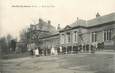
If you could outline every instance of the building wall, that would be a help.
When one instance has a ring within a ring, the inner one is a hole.
[[[90,34],[90,44],[94,44],[97,45],[99,43],[104,43],[104,49],[113,49],[114,47],[113,48],[114,44],[114,41],[112,40],[106,40],[105,42],[104,37],[104,31],[106,30],[110,30],[111,29],[112,30],[111,37],[111,39],[114,35],[115,31],[115,24],[108,24],[110,25],[99,26],[101,27],[96,27],[88,29],[88,31]],[[91,34],[93,33],[91,32],[96,32],[97,36],[97,41],[96,42],[92,42],[91,40],[92,38]]]
[[[59,35],[55,35],[57,36],[53,36],[48,38],[43,38],[42,41],[41,48],[45,49],[46,48],[51,49],[53,47],[58,47],[59,45]]]
[[[100,42],[104,42],[104,30],[107,30],[112,29],[112,36],[115,32],[114,27],[115,29],[115,24],[109,24],[111,25],[107,25],[99,27],[90,28],[88,31],[89,33],[96,32],[97,34],[97,41]],[[90,38],[91,38],[91,37],[90,36]]]
[[[109,30],[110,29],[112,30],[111,37],[115,36],[115,23],[112,22],[112,23],[107,22],[109,20],[110,22],[110,19],[107,20],[106,22],[107,23],[100,24],[98,23],[102,23],[104,18],[103,17],[101,21],[97,20],[98,18],[94,19],[90,21],[96,21],[90,25],[87,23],[89,26],[85,27],[87,26],[83,27],[78,27],[78,28],[76,27],[72,29],[70,28],[72,27],[65,28],[64,30],[66,31],[61,31],[59,34],[59,35],[49,37],[42,39],[42,42],[41,47],[44,48],[48,48],[55,47],[59,46],[58,47],[62,46],[67,48],[68,46],[72,46],[72,47],[74,46],[85,45],[89,44],[87,45],[93,45],[97,46],[98,43],[104,43],[104,46],[108,45],[112,46],[110,45],[114,46],[112,45],[115,44],[113,41],[114,40],[109,40],[105,41],[104,38],[104,34],[105,30]],[[96,39],[97,37],[96,41],[93,42],[92,39],[92,33],[94,33],[95,31]],[[68,43],[68,37],[70,37],[70,40]],[[90,26],[93,25],[95,26]],[[76,42],[75,40],[76,38]],[[105,23],[105,20],[104,21]],[[68,30],[65,30],[66,29]],[[70,36],[69,35],[70,33]]]
[[[60,45],[64,45],[67,46],[65,45],[70,46],[72,46],[77,45],[84,42],[84,43],[88,43],[89,41],[89,36],[88,38],[89,34],[87,34],[87,29],[85,28],[77,28],[75,29],[71,29],[73,30],[65,31],[60,33]],[[67,42],[67,34],[69,31],[70,34],[70,42]],[[83,35],[80,37],[79,34]],[[75,41],[75,39],[76,39],[76,40]],[[82,40],[84,41],[81,41]],[[68,44],[69,44],[70,45],[68,45]]]
[[[102,42],[107,43],[105,42],[110,43],[113,45],[114,44],[112,40],[104,41],[104,30],[107,30],[112,29],[112,36],[111,34],[112,38],[114,33],[115,35],[115,24],[110,24],[108,25],[104,25],[99,27],[87,28],[89,29],[83,28],[79,28],[73,29],[68,31],[60,32],[60,46],[62,46],[62,45],[66,47],[68,46],[72,46],[79,45],[79,44],[84,45],[88,44],[97,46],[98,43],[104,43]],[[92,42],[92,32],[96,32],[97,40],[96,42]],[[70,32],[71,36],[71,40],[68,44],[67,39],[67,32]],[[75,39],[74,35],[75,37],[74,33],[76,30],[77,34],[77,41],[76,42],[74,41]],[[78,35],[81,34],[81,37]],[[64,34],[65,37],[63,37]],[[82,41],[81,39],[82,37]],[[106,47],[106,44],[105,45]]]

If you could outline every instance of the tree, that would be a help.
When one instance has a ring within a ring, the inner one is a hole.
[[[18,48],[22,49],[21,50],[21,52],[26,52],[27,50],[27,44],[31,43],[30,42],[30,39],[29,28],[27,28],[23,29],[20,33],[20,41],[18,43]]]
[[[28,29],[23,29],[21,33],[20,34],[20,41],[25,43],[28,44],[34,43],[37,44],[39,43],[39,38],[40,34],[39,31],[35,30],[31,30],[31,28],[26,28]]]
[[[7,54],[11,53],[10,47],[11,48],[14,50],[16,47],[16,39],[14,39],[9,33],[8,35],[0,38],[0,50],[2,53],[3,54]]]
[[[0,38],[0,46],[2,54],[7,54],[8,52],[8,48],[7,44],[6,39],[7,38],[4,37]]]
[[[13,53],[15,51],[16,47],[16,40],[12,39],[14,40],[11,40],[11,46]]]
[[[28,40],[27,34],[28,30],[27,32],[26,29],[23,29],[20,34],[20,41],[23,42],[28,43],[28,41],[27,38]]]

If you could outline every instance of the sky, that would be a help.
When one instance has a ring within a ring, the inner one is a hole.
[[[98,12],[101,14],[99,15],[104,15],[115,12],[115,0],[0,0],[0,36],[4,36],[8,34],[10,34],[14,37],[18,37],[19,39],[19,35],[22,30],[28,27],[29,27],[30,24],[38,23],[39,18],[41,18],[45,21],[46,21],[50,20],[52,25],[56,27],[57,27],[58,24],[60,24],[62,28],[65,26],[70,24],[77,20],[77,17],[81,19],[88,20],[94,18],[95,18],[96,13]]]

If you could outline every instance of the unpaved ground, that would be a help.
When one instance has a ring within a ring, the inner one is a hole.
[[[14,59],[5,60],[1,60],[2,62],[2,69],[3,73],[114,73],[115,59],[115,54],[78,54],[76,55],[64,55],[54,56],[50,56],[34,57],[30,57]]]

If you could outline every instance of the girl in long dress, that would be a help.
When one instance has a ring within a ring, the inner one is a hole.
[[[35,56],[37,56],[38,58],[39,54],[39,49],[37,47],[35,50]]]

